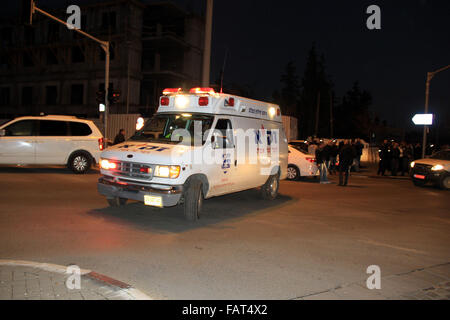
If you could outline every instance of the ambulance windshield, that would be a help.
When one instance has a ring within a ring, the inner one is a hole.
[[[131,140],[148,141],[166,143],[172,143],[176,144],[182,142],[185,144],[189,144],[194,145],[194,138],[198,139],[202,144],[206,141],[205,132],[211,128],[214,118],[212,115],[193,114],[181,113],[179,114],[158,114],[149,120],[147,122],[141,130],[137,131],[131,138]],[[191,141],[185,141],[182,139],[188,139]],[[198,132],[194,129],[198,127]]]

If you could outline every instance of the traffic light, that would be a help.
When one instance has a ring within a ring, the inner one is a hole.
[[[121,94],[120,91],[116,90],[112,90],[108,92],[108,99],[110,104],[113,104],[118,102]]]
[[[105,104],[105,91],[100,90],[96,92],[96,101],[100,104]]]
[[[34,12],[35,2],[34,0],[22,0],[21,3],[21,22],[26,25],[31,25],[32,23],[32,17]]]

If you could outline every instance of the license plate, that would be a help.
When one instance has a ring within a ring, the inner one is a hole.
[[[426,178],[424,175],[422,175],[414,174],[414,178],[421,179],[422,179],[422,180]]]
[[[158,196],[156,196],[144,195],[144,204],[150,206],[154,206],[161,207],[163,206],[162,201],[162,197]]]

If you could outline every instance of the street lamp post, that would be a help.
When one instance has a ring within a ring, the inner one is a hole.
[[[425,114],[429,113],[428,112],[429,96],[429,91],[430,83],[433,77],[438,73],[450,68],[450,64],[433,72],[428,72],[427,74],[426,87],[425,108]],[[422,154],[422,158],[425,158],[426,145],[428,126],[426,125],[424,126],[423,135]]]
[[[110,45],[109,41],[103,41],[85,32],[80,29],[75,28],[66,22],[37,7],[34,0],[30,0],[30,24],[32,24],[32,19],[33,15],[36,11],[46,16],[51,19],[56,21],[68,27],[72,27],[73,30],[94,41],[100,44],[101,48],[105,51],[105,114],[104,125],[105,127],[104,132],[104,136],[107,140],[107,122],[109,107],[109,103],[108,99],[109,93],[109,79],[110,57]]]
[[[109,76],[110,66],[110,46],[109,42],[104,43],[106,44],[102,44],[102,47],[105,52],[105,107],[104,132],[104,136],[106,140],[106,144],[108,144],[108,121],[107,123],[109,108],[109,82],[110,74]]]

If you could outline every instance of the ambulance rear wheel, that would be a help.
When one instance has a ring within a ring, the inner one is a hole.
[[[203,204],[203,199],[202,184],[200,180],[192,179],[186,186],[184,197],[184,215],[187,220],[191,221],[195,221],[199,219],[201,211]]]
[[[107,198],[107,203],[108,201],[109,206],[114,207],[118,207],[122,206],[126,204],[128,199],[124,198],[116,197],[112,198]]]
[[[261,190],[261,194],[263,198],[269,200],[273,200],[277,197],[279,188],[279,176],[280,175],[276,174],[270,176],[266,183],[262,186]]]

